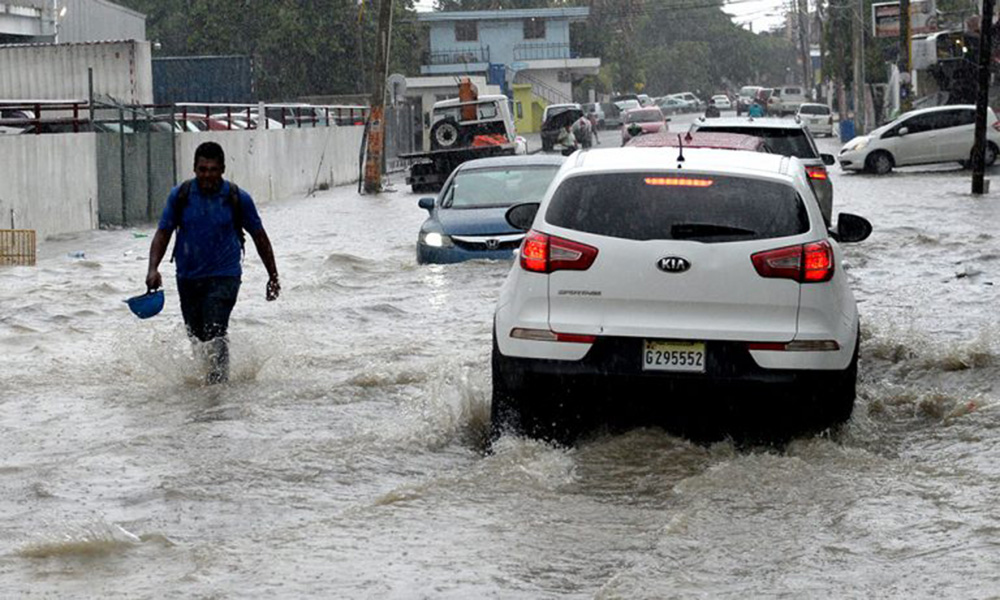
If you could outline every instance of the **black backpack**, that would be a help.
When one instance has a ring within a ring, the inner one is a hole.
[[[236,184],[230,182],[230,189],[227,201],[232,208],[234,228],[236,229],[240,244],[242,253],[245,257],[245,233],[243,227],[242,210],[240,201],[239,190]],[[180,187],[175,201],[174,212],[175,229],[179,229],[183,214],[189,202],[190,189],[195,180],[190,179],[183,182]],[[171,262],[173,262],[176,255],[177,246],[175,241]]]

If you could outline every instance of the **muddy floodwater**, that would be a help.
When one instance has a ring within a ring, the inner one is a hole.
[[[396,176],[400,192],[361,198],[349,187],[260,207],[278,257],[284,293],[276,303],[264,302],[266,273],[249,247],[241,296],[232,321],[233,380],[226,385],[204,386],[183,331],[171,265],[163,266],[168,306],[156,319],[137,321],[120,300],[142,291],[150,228],[81,233],[41,243],[38,267],[0,270],[0,596],[71,598],[908,598],[1000,598],[1000,432],[997,289],[1000,285],[1000,196],[970,197],[969,173],[956,167],[898,171],[887,177],[843,174],[834,166],[835,210],[864,214],[876,227],[870,240],[847,249],[847,264],[862,314],[861,370],[856,415],[839,436],[805,435],[777,447],[693,442],[653,427],[592,437],[569,449],[503,436],[492,455],[481,452],[489,415],[491,314],[509,263],[476,262],[449,266],[416,266],[413,243],[425,215]]]

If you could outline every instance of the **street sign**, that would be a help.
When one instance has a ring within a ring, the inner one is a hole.
[[[900,2],[881,2],[872,4],[873,36],[882,38],[899,36],[900,22]],[[936,0],[910,1],[910,31],[912,35],[931,33],[938,30],[936,14]]]

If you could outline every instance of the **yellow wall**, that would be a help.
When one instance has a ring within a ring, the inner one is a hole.
[[[542,123],[542,113],[546,104],[543,100],[533,95],[531,84],[513,84],[514,96],[514,117],[516,130],[522,134],[540,132]]]

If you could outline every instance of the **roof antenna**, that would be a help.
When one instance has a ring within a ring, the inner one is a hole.
[[[685,160],[683,153],[683,139],[680,133],[677,134],[679,145],[679,154],[677,160],[678,163],[683,163]],[[680,169],[681,165],[679,164],[678,166]]]

